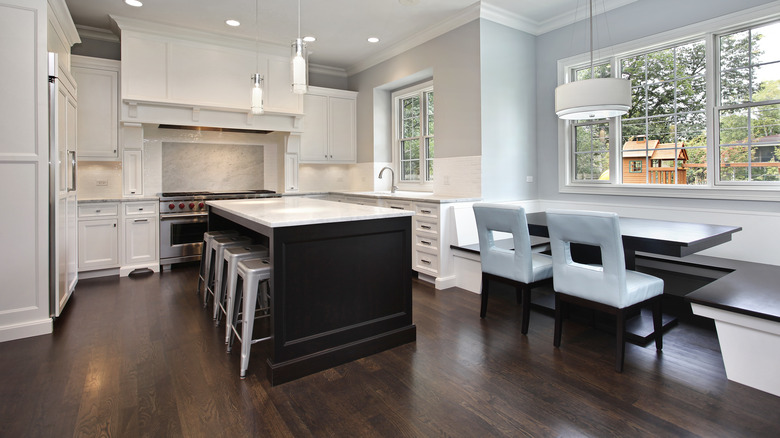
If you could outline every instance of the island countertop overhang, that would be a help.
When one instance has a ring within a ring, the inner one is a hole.
[[[252,222],[271,228],[367,220],[411,216],[415,214],[411,211],[394,209],[329,201],[317,199],[292,197],[283,197],[279,198],[253,199],[209,201],[206,203],[209,207],[226,212]]]

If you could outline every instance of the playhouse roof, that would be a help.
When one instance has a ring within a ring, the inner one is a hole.
[[[675,159],[682,160],[687,160],[688,156],[686,150],[682,148],[685,143],[680,143],[675,147],[675,143],[665,143],[661,144],[658,140],[630,140],[623,144],[623,158],[647,158],[659,160],[671,160]]]

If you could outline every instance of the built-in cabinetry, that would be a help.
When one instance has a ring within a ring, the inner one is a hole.
[[[123,179],[123,196],[138,196],[143,194],[143,150],[124,150],[122,155],[123,157],[122,173]]]
[[[79,262],[79,272],[114,268],[118,267],[119,259],[119,242],[118,238],[119,208],[119,203],[96,203],[92,204],[80,204],[78,208],[78,218]]]
[[[136,269],[148,268],[154,271],[159,271],[158,238],[158,203],[155,199],[143,201],[81,203],[78,208],[79,224],[79,272],[99,271],[90,276],[116,275],[117,271],[122,277]]]
[[[78,132],[79,156],[81,160],[116,160],[120,158],[118,121],[119,101],[118,97],[119,87],[119,75],[120,65],[119,61],[72,55],[72,73],[78,85],[80,106],[79,107]]]
[[[303,131],[300,148],[300,163],[356,163],[356,92],[315,87],[309,87],[309,91],[304,98],[304,104],[305,116],[303,122]]]
[[[143,268],[153,269],[159,265],[158,252],[158,201],[146,201],[144,202],[125,202],[123,212],[123,241],[124,245],[122,265],[120,269],[120,276],[126,275],[136,269]]]

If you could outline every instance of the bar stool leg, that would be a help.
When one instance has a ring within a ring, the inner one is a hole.
[[[199,279],[198,285],[196,293],[199,294],[201,293],[201,289],[205,287],[207,279],[208,271],[207,266],[209,265],[211,257],[211,252],[206,241],[203,242],[202,248],[200,268]]]
[[[240,378],[244,379],[248,368],[249,358],[252,342],[252,335],[254,324],[255,309],[258,291],[258,281],[244,281],[243,306],[241,345],[241,355]]]

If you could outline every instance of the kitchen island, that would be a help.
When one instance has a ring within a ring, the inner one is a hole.
[[[271,291],[270,353],[267,362],[267,376],[272,386],[416,340],[416,328],[412,323],[411,270],[411,217],[414,213],[409,211],[294,197],[269,199],[209,201],[209,229],[236,229],[268,245],[272,264]]]

